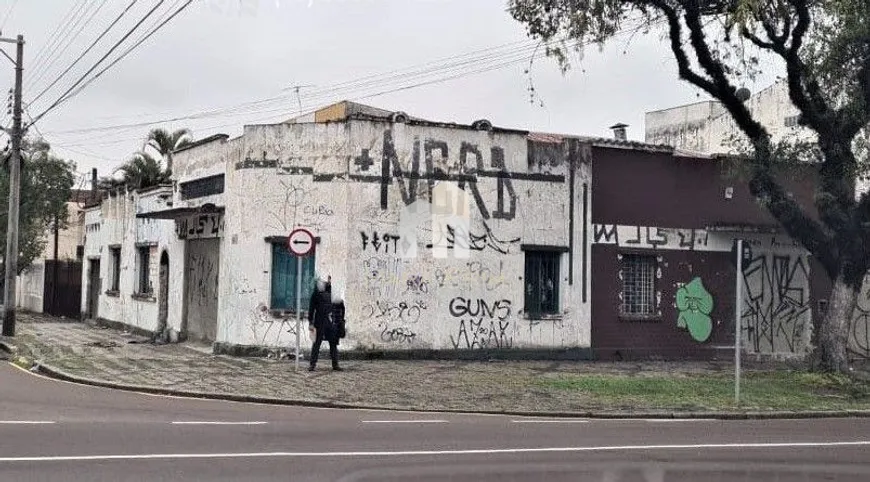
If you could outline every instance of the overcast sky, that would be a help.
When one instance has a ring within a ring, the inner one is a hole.
[[[665,43],[657,36],[617,37],[602,53],[593,48],[564,77],[550,58],[535,60],[531,76],[524,74],[528,60],[531,44],[522,26],[508,15],[504,0],[196,0],[190,6],[85,89],[44,116],[36,125],[59,154],[76,162],[80,173],[95,167],[105,176],[139,148],[150,126],[117,127],[224,109],[201,118],[155,123],[166,128],[190,127],[197,138],[220,132],[238,136],[244,124],[275,122],[294,116],[300,107],[293,86],[299,84],[303,111],[347,99],[435,120],[469,123],[484,117],[499,126],[560,133],[611,136],[608,126],[620,121],[629,124],[629,139],[643,140],[643,113],[707,98],[677,79],[675,67]],[[34,103],[34,99],[65,70],[133,0],[0,0],[3,37],[26,36],[24,98],[31,116],[42,113],[140,20],[160,0],[139,0],[94,49]],[[184,1],[166,0],[94,73],[101,70]],[[7,61],[0,78],[7,91],[14,83],[14,67]],[[381,92],[437,80],[443,81],[371,97]],[[766,77],[749,86],[755,92],[773,79]],[[531,104],[528,91],[530,78],[539,97]],[[500,68],[481,73],[471,72],[499,64]],[[5,44],[4,50],[14,57],[14,45]],[[257,104],[251,102],[275,97],[280,98]],[[417,77],[406,73],[424,70]],[[98,126],[106,129],[80,132]],[[477,50],[476,57],[462,57]]]

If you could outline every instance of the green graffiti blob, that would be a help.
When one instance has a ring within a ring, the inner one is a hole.
[[[705,288],[700,278],[696,277],[692,281],[678,289],[676,295],[676,303],[679,314],[677,324],[678,328],[687,328],[691,336],[698,342],[704,342],[710,337],[712,330],[712,321],[710,317],[713,307],[713,297]]]

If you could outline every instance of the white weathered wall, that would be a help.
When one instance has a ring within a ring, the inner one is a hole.
[[[709,125],[711,121],[721,116],[725,111],[719,102],[707,101],[646,113],[645,118],[645,143],[670,145],[693,151],[706,152],[710,150],[711,140]]]
[[[581,257],[580,186],[590,178],[585,164],[576,179],[574,286],[568,286],[568,255],[563,253],[560,271],[560,315],[549,320],[528,320],[524,312],[523,280],[525,259],[519,244],[568,246],[569,190],[567,160],[547,167],[552,175],[565,175],[564,182],[516,179],[508,181],[516,197],[511,211],[511,192],[506,187],[502,193],[505,219],[496,219],[499,180],[495,177],[480,177],[477,184],[482,202],[491,219],[485,220],[472,196],[470,207],[473,250],[466,259],[435,259],[426,244],[432,241],[431,225],[417,225],[417,258],[403,258],[393,237],[411,237],[400,223],[401,212],[411,200],[409,181],[393,179],[387,186],[388,208],[381,210],[382,163],[386,130],[391,130],[395,153],[402,171],[410,171],[415,149],[419,150],[420,174],[426,174],[427,144],[433,166],[448,174],[460,173],[462,143],[479,152],[485,171],[498,171],[492,164],[491,148],[502,148],[507,171],[529,174],[526,139],[523,133],[492,133],[472,130],[360,121],[344,123],[248,126],[238,169],[234,162],[227,163],[226,225],[222,251],[218,340],[241,345],[287,346],[293,342],[292,323],[270,314],[271,247],[266,236],[285,236],[296,226],[307,227],[323,238],[316,253],[316,269],[345,290],[349,334],[342,346],[393,349],[425,348],[450,349],[513,347],[584,347],[590,345],[589,304],[580,302]],[[428,180],[417,181],[417,206],[429,209]],[[474,155],[466,154],[466,172],[477,168]],[[472,313],[493,310],[493,316],[467,316],[468,306]],[[376,235],[381,240],[386,233],[391,241],[373,244]],[[371,163],[364,169],[363,149]],[[446,157],[441,158],[441,145],[446,146]]]
[[[175,234],[172,221],[141,219],[135,217],[137,213],[165,209],[165,203],[159,199],[160,194],[171,194],[171,188],[163,188],[140,194],[132,192],[108,197],[98,209],[88,210],[85,214],[86,235],[85,240],[85,262],[82,275],[82,311],[87,310],[88,272],[88,259],[100,258],[101,291],[99,295],[98,317],[127,324],[151,331],[156,330],[158,321],[157,304],[159,259],[161,251],[167,248]],[[154,288],[153,297],[135,296],[137,278],[137,243],[155,244],[150,248],[149,265],[149,278]],[[121,262],[118,294],[106,294],[110,286],[112,264],[109,249],[111,245],[121,245]]]
[[[44,278],[45,264],[38,258],[16,278],[16,301],[17,307],[26,310],[39,313],[43,313],[44,291]]]

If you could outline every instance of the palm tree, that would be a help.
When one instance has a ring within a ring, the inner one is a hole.
[[[139,189],[154,186],[169,180],[169,176],[168,172],[163,170],[159,160],[144,152],[137,152],[124,164],[117,169],[123,174],[124,182],[129,187]]]
[[[161,156],[166,164],[166,169],[170,174],[173,166],[172,161],[172,152],[190,143],[191,131],[186,128],[179,129],[171,132],[163,128],[156,128],[151,130],[146,138],[143,148],[151,147],[155,151]]]

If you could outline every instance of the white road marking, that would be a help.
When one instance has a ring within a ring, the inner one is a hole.
[[[361,420],[360,423],[450,423],[446,420]]]
[[[174,454],[87,455],[79,456],[34,456],[0,457],[0,463],[9,462],[93,461],[118,460],[191,459],[242,458],[299,458],[312,457],[317,458],[340,457],[380,457],[466,455],[488,455],[530,453],[576,453],[580,452],[674,450],[765,448],[804,448],[869,446],[870,441],[845,441],[841,442],[804,442],[758,443],[702,444],[646,445],[570,447],[530,448],[444,450],[393,451],[302,452],[271,452],[225,453]]]
[[[0,421],[0,424],[7,424],[11,425],[16,424],[54,424],[57,422],[53,421]]]
[[[267,422],[263,421],[234,422],[224,421],[173,421],[172,424],[183,425],[260,425],[267,424]]]
[[[590,422],[587,420],[579,420],[565,419],[561,420],[557,419],[531,419],[527,420],[512,420],[511,423],[548,423],[569,424],[586,423]]]

